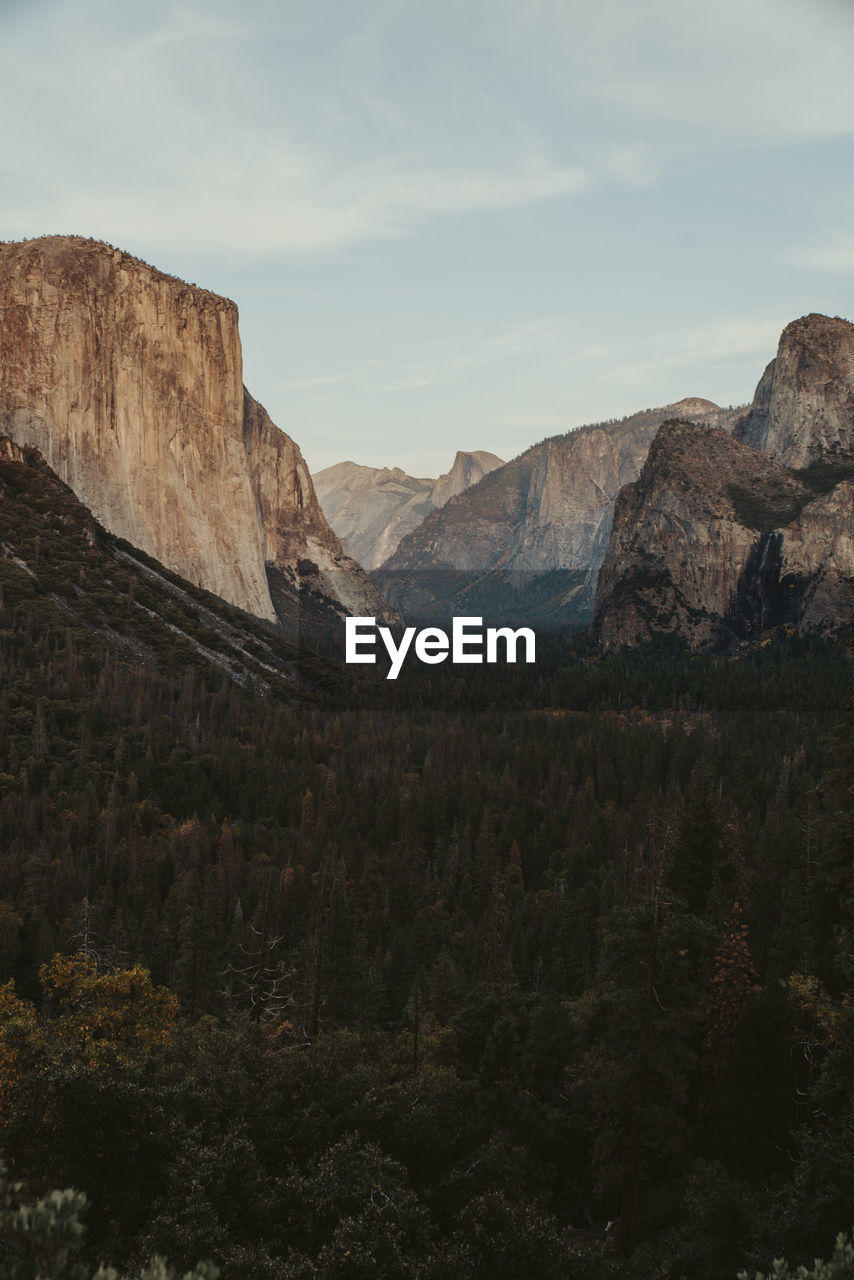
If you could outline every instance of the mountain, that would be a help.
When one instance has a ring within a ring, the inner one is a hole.
[[[300,624],[308,600],[332,612],[389,613],[360,567],[344,554],[317,501],[309,473],[296,444],[276,426],[243,386],[237,307],[231,301],[167,275],[112,246],[76,237],[52,237],[0,246],[0,429],[19,444],[37,446],[48,464],[106,528],[189,580],[259,618]]]
[[[473,484],[504,463],[496,455],[483,451],[470,452],[458,451],[450,471],[436,479],[416,478],[408,475],[400,468],[372,468],[349,461],[333,465],[316,473],[313,478],[316,492],[326,517],[340,538],[346,551],[369,569],[377,568],[393,553],[402,537],[420,524],[431,511]]]
[[[537,616],[587,621],[592,611],[594,582],[608,544],[614,501],[621,486],[637,477],[656,431],[665,420],[677,414],[730,430],[737,415],[702,399],[692,398],[658,409],[647,410],[618,421],[585,426],[535,445],[428,516],[421,525],[402,539],[396,551],[372,577],[396,608],[417,613],[470,611],[473,599],[488,612],[523,614],[533,608]]]
[[[347,461],[326,468],[314,474],[313,482],[322,509],[347,551],[370,570],[379,565],[393,550],[402,535],[417,525],[432,509],[430,498],[434,480],[411,477],[399,468],[374,468]]]
[[[696,423],[669,421],[659,430],[639,479],[621,490],[616,506],[613,531],[596,596],[594,630],[605,649],[631,645],[664,636],[677,637],[694,649],[732,649],[783,623],[804,631],[830,632],[854,620],[854,325],[812,314],[790,324],[782,333],[777,357],[764,373],[749,411],[738,421],[731,437]]]

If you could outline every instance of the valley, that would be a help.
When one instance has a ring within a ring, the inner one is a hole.
[[[0,246],[0,1153],[13,1183],[0,1216],[0,1271],[91,1277],[105,1257],[137,1277],[151,1256],[232,1280],[326,1280],[362,1276],[435,1280],[718,1280],[777,1258],[828,1255],[854,1196],[851,1015],[854,571],[854,325],[814,314],[790,323],[749,407],[727,410],[695,397],[548,438],[511,460],[464,450],[437,481],[347,462],[312,481],[300,450],[244,388],[235,305],[96,241],[54,237]],[[331,524],[341,518],[369,552],[360,566]],[[26,1206],[66,1186],[79,1195],[46,1199],[33,1219]]]

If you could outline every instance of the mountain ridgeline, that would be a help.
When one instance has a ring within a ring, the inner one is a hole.
[[[664,637],[677,637],[693,649],[729,650],[751,642],[780,624],[827,634],[854,620],[854,326],[843,320],[811,314],[788,325],[781,336],[777,358],[766,368],[749,411],[740,417],[731,437],[697,423],[670,421],[661,428],[637,481],[623,488],[617,500],[612,537],[599,580],[593,630],[604,648],[630,646]]]
[[[316,492],[328,520],[340,538],[345,551],[370,570],[379,567],[395,550],[401,538],[419,525],[433,509],[439,507],[503,464],[500,458],[486,451],[457,451],[451,470],[435,479],[412,477],[397,467],[372,468],[349,461],[336,464],[315,473],[313,478]]]
[[[426,615],[470,611],[534,618],[547,623],[585,623],[590,619],[597,573],[607,550],[614,504],[619,488],[638,476],[655,433],[666,419],[676,416],[726,429],[733,427],[737,414],[701,399],[691,398],[661,408],[646,410],[619,421],[586,426],[535,445],[429,515],[420,526],[403,538],[394,554],[372,575],[379,588],[400,611]]]

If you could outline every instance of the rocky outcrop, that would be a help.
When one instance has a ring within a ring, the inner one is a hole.
[[[349,461],[334,465],[314,474],[314,484],[326,517],[340,538],[344,549],[369,569],[377,568],[394,553],[402,537],[418,526],[430,512],[504,463],[496,455],[482,451],[470,452],[458,451],[451,470],[437,479],[411,477],[399,468],[372,468]]]
[[[854,326],[843,319],[811,314],[792,322],[782,333],[776,357],[765,370],[748,413],[734,431],[738,438],[793,468],[803,468],[828,455],[850,455],[854,450]]]
[[[757,639],[767,629],[790,622],[800,630],[830,631],[854,617],[854,486],[849,479],[835,477],[832,472],[796,471],[741,441],[694,423],[668,422],[659,430],[639,479],[621,491],[616,504],[613,533],[599,579],[593,628],[604,648],[612,649],[666,637],[677,638],[693,649],[727,650]]]
[[[11,462],[27,465],[27,452],[25,448],[12,441],[9,437],[0,435],[0,462]]]
[[[274,621],[281,615],[271,596],[270,571],[278,574],[296,600],[304,586],[301,564],[311,564],[310,591],[328,589],[333,605],[380,613],[386,608],[359,567],[346,557],[320,511],[299,447],[275,426],[243,387],[237,307],[229,300],[166,275],[115,248],[76,236],[0,245],[0,429],[19,443],[36,445],[53,469],[105,527],[189,580],[254,615]]]
[[[486,451],[457,451],[450,471],[439,476],[434,483],[430,496],[431,506],[438,508],[479,481],[486,475],[504,465],[504,461],[496,455]]]
[[[394,604],[405,611],[416,600],[421,609],[434,573],[441,570],[442,590],[448,573],[513,575],[529,584],[534,576],[557,571],[572,576],[571,592],[558,598],[567,619],[589,620],[596,578],[608,545],[615,499],[620,488],[638,476],[652,440],[662,422],[676,414],[697,419],[724,431],[731,430],[737,414],[694,397],[671,406],[637,413],[621,421],[588,426],[542,442],[500,468],[432,514],[406,538],[373,578]]]

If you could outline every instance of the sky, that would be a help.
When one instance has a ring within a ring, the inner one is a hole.
[[[102,238],[176,275],[234,299],[239,307],[245,382],[316,470],[343,459],[432,477],[448,469],[457,449],[487,449],[508,459],[543,437],[695,395],[726,405],[748,402],[785,324],[810,310],[854,319],[854,0],[409,0],[181,0],[152,0],[135,5],[97,0],[0,0],[0,240],[60,233]]]

